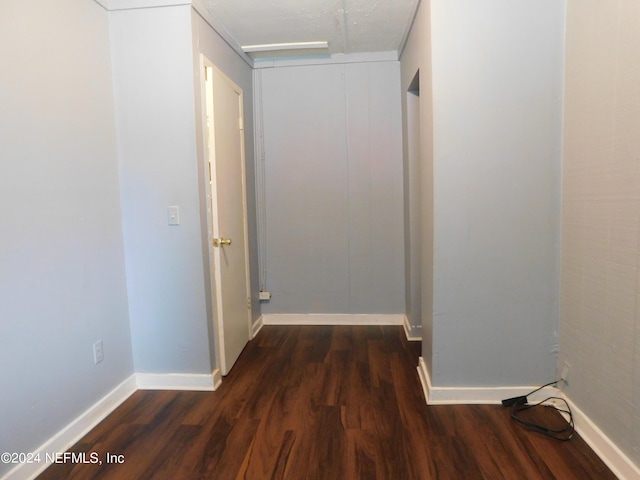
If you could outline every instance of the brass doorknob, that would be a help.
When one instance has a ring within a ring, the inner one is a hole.
[[[214,248],[215,247],[230,246],[232,242],[231,239],[219,238],[215,238],[213,241]]]

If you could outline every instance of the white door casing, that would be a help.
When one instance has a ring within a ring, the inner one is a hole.
[[[223,375],[228,374],[250,337],[251,309],[248,256],[243,111],[243,91],[236,84],[203,56],[206,124],[205,140],[206,144],[206,157],[208,172],[209,246],[213,275],[213,299],[216,315],[216,329],[220,360],[220,368]]]

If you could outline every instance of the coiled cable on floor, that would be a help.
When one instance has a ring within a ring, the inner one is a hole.
[[[567,401],[561,397],[553,396],[548,397],[536,403],[529,404],[527,397],[549,386],[556,385],[560,380],[556,380],[540,387],[530,392],[526,395],[503,400],[502,405],[512,407],[510,414],[511,418],[520,424],[531,430],[560,441],[567,441],[571,439],[575,432],[575,426],[572,411]],[[559,413],[566,421],[566,425],[561,427],[555,428],[526,420],[522,417],[521,413],[529,410],[540,408],[549,408]],[[559,401],[563,406],[555,405]]]

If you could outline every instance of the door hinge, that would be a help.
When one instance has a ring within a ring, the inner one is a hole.
[[[247,302],[247,307],[249,311],[251,308],[251,297],[248,297]]]
[[[240,130],[244,130],[243,117],[239,117],[239,128]]]

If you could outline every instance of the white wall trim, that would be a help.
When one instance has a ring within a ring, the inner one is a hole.
[[[144,373],[136,373],[136,379],[137,387],[142,390],[181,390],[204,391],[213,391],[218,388],[222,380],[220,370],[216,369],[210,374],[180,374],[172,373],[166,374]]]
[[[596,424],[565,395],[564,392],[559,392],[559,396],[565,399],[572,410],[576,430],[579,434],[591,448],[603,461],[620,480],[631,480],[640,478],[640,469],[626,454],[622,452],[608,436],[600,430]]]
[[[426,365],[422,356],[419,356],[419,362],[417,368],[418,374],[425,398],[426,404],[429,404],[430,393],[432,388],[430,378]]]
[[[109,0],[94,0],[95,2],[106,10],[108,11],[109,9]]]
[[[527,394],[538,387],[533,386],[521,387],[489,387],[485,388],[467,387],[433,387],[424,359],[420,356],[417,368],[427,405],[468,404],[499,404],[502,399]],[[640,468],[632,462],[630,458],[618,448],[612,440],[598,428],[596,424],[569,399],[564,393],[554,388],[551,394],[565,399],[572,410],[576,431],[620,480],[630,480],[640,478]],[[541,399],[549,395],[549,390],[545,390],[536,395],[543,395]]]
[[[413,331],[413,329],[409,322],[408,318],[405,314],[403,324],[406,336],[407,341],[421,341],[422,339],[421,335],[416,335]]]
[[[108,10],[111,11],[135,9],[152,8],[159,7],[176,6],[191,5],[191,0],[94,0]]]
[[[19,464],[2,477],[2,480],[24,480],[34,478],[48,467],[52,463],[47,461],[46,454],[53,454],[65,452],[119,406],[137,390],[135,374],[131,376],[117,386],[88,409],[59,431],[43,444],[32,452],[39,453],[41,462],[37,463],[25,463]]]
[[[261,315],[251,327],[251,339],[255,338],[258,333],[262,328],[264,325],[264,319],[262,315]]]
[[[191,6],[203,19],[248,65],[253,68],[253,59],[244,52],[240,45],[228,31],[211,13],[203,0],[93,0],[108,11],[114,11],[177,6]]]
[[[412,29],[415,22],[418,11],[420,6],[421,0],[417,0],[415,4],[407,22],[403,36],[398,49],[398,57],[401,58],[409,38]]]
[[[385,52],[374,52],[347,54],[334,54],[325,56],[309,57],[300,57],[264,58],[254,59],[254,69],[300,66],[338,64],[375,62],[379,62],[398,61],[398,51],[387,51]]]
[[[210,374],[149,374],[143,373],[133,374],[66,426],[31,453],[40,453],[40,463],[21,463],[3,476],[0,480],[25,480],[34,478],[48,467],[52,463],[46,461],[46,454],[53,454],[65,452],[139,389],[144,390],[156,389],[161,390],[177,390],[214,391],[220,386],[222,379],[220,370],[216,369]]]
[[[404,325],[404,314],[266,314],[262,316],[264,325]]]
[[[427,404],[432,405],[480,404],[501,404],[502,399],[525,395],[539,387],[537,386],[489,387],[434,387],[431,382],[430,376],[423,358],[424,357],[420,357],[417,369]],[[550,393],[557,394],[556,389],[547,389],[540,392],[538,395],[542,395],[541,399]]]
[[[204,0],[193,0],[189,2],[194,10],[223,40],[231,48],[240,56],[240,58],[252,68],[254,68],[254,62],[252,58],[243,51],[239,43],[224,26],[209,10]]]

